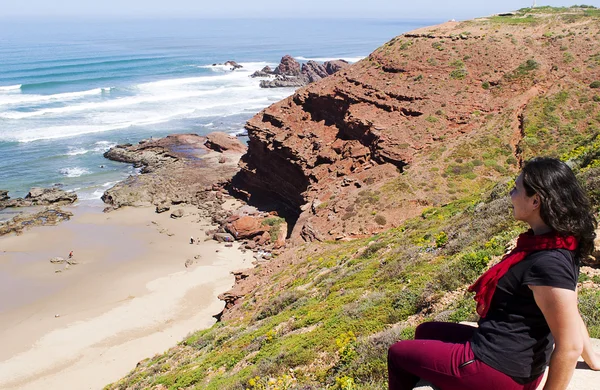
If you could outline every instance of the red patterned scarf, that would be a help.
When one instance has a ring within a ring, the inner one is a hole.
[[[472,285],[468,289],[469,293],[475,291],[474,299],[477,303],[477,312],[482,318],[486,316],[499,280],[514,265],[521,261],[530,253],[536,251],[550,249],[567,249],[572,251],[576,249],[578,244],[577,239],[573,236],[561,236],[554,232],[540,235],[533,235],[533,230],[521,234],[518,238],[516,246],[511,252],[504,256],[501,262],[497,264],[487,271]]]

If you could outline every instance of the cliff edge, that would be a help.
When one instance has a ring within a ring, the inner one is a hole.
[[[299,219],[290,236],[294,242],[363,237],[397,225],[428,207],[448,203],[468,191],[480,192],[508,171],[516,171],[522,160],[538,153],[561,156],[572,148],[574,141],[564,142],[563,131],[568,131],[573,140],[593,140],[598,127],[598,89],[590,88],[600,77],[599,28],[594,9],[570,9],[560,13],[547,7],[533,12],[522,12],[461,22],[450,22],[409,32],[392,39],[363,60],[319,82],[298,90],[294,95],[263,110],[247,122],[249,147],[241,162],[241,173],[234,178],[234,187],[253,197],[267,196],[283,202],[292,216]]]

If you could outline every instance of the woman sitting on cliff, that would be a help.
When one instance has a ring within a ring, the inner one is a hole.
[[[515,218],[528,223],[531,229],[519,236],[516,248],[499,263],[483,274],[468,290],[476,292],[477,311],[481,318],[478,328],[454,323],[423,323],[416,329],[415,340],[402,341],[390,346],[388,356],[389,390],[408,390],[413,388],[419,377],[428,381],[443,390],[535,390],[541,381],[545,370],[549,366],[545,390],[563,390],[567,388],[580,354],[592,369],[600,370],[600,356],[593,351],[587,330],[578,311],[576,286],[579,272],[579,260],[592,252],[596,223],[591,211],[589,201],[569,167],[558,160],[549,158],[535,158],[525,165],[510,194]]]

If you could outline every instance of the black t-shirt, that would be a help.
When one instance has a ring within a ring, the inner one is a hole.
[[[528,286],[549,286],[575,290],[579,272],[579,264],[573,253],[563,249],[533,252],[520,262],[514,265],[499,281],[486,317],[480,320],[471,342],[473,352],[476,357],[488,365],[512,377],[519,383],[527,383],[542,374],[549,362],[553,347],[554,341],[544,316],[535,302],[533,293]]]

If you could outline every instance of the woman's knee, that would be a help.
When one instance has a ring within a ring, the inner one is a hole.
[[[410,340],[403,341],[399,341],[393,344],[388,348],[388,352],[387,359],[389,364],[395,365],[394,362],[396,363],[405,361],[410,355],[415,353],[414,349],[415,349]]]
[[[439,332],[440,322],[424,322],[417,326],[415,333],[415,339],[437,339],[436,334],[440,333]]]

